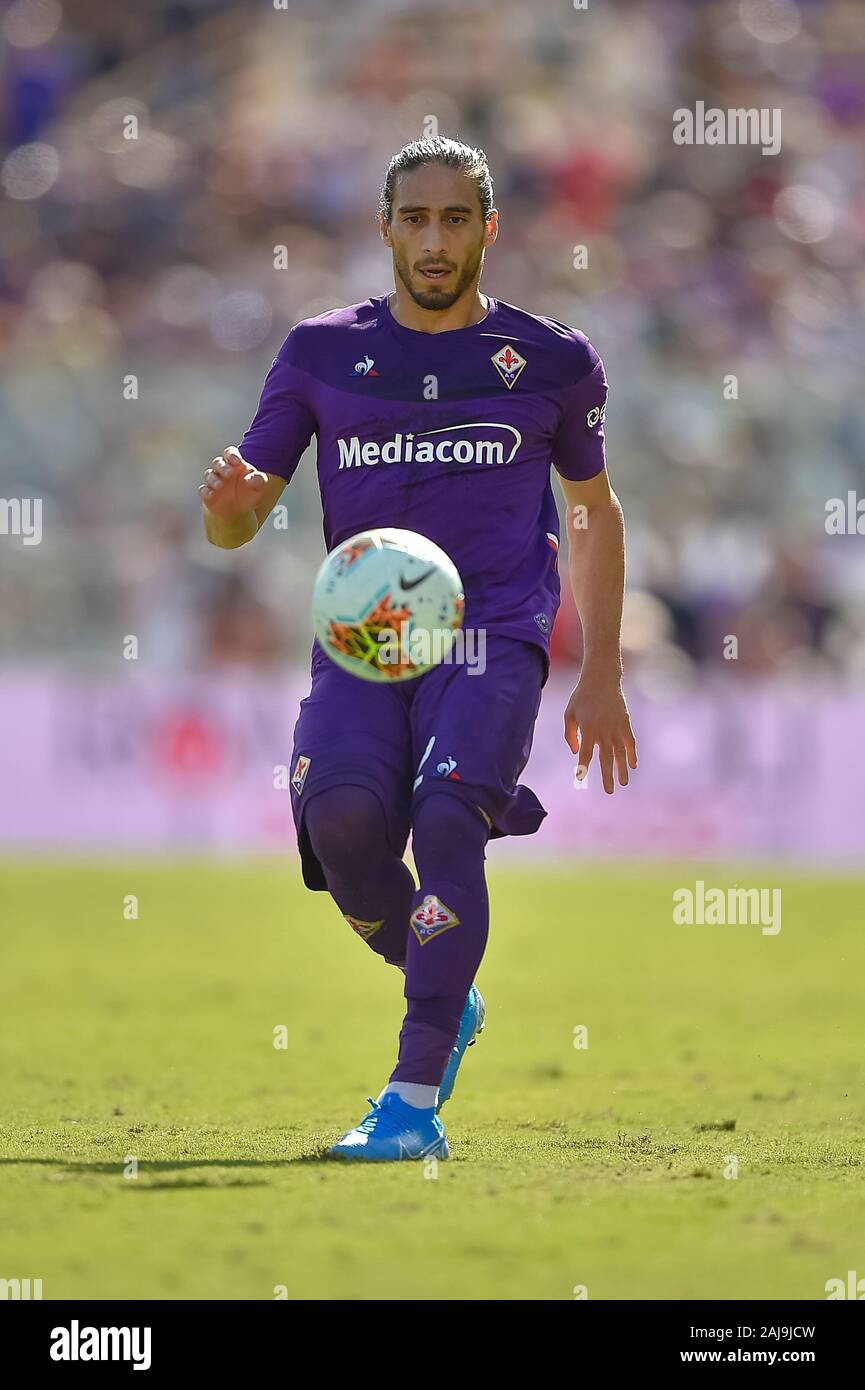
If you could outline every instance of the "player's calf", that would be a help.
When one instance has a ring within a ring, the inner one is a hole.
[[[399,1059],[389,1081],[437,1088],[442,1081],[459,1034],[468,995],[484,951],[488,933],[489,905],[484,873],[484,851],[488,830],[476,808],[455,794],[441,792],[427,796],[417,809],[413,829],[413,848],[421,886],[412,899],[406,966],[407,1013],[400,1036]]]

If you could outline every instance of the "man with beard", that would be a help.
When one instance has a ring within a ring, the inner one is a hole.
[[[474,983],[489,931],[484,849],[489,838],[535,833],[546,813],[534,793],[520,782],[549,668],[549,640],[559,603],[558,514],[551,486],[551,464],[561,480],[569,526],[569,575],[584,631],[584,665],[565,711],[565,737],[584,777],[596,746],[605,791],[626,783],[637,754],[621,683],[620,633],[624,579],[624,521],[605,469],[603,424],[608,389],[601,360],[584,335],[550,318],[536,316],[478,291],[485,253],[495,243],[499,221],[484,153],[443,137],[413,141],[391,159],[380,196],[379,231],[393,258],[395,291],[298,323],[286,339],[267,377],[257,413],[242,442],[212,461],[201,487],[207,537],[230,549],[256,536],[315,434],[327,550],[365,528],[398,527],[421,533],[449,553],[465,582],[465,626],[484,636],[484,667],[442,664],[413,681],[386,686],[357,680],[313,644],[310,694],[301,704],[292,753],[292,802],[305,884],[330,893],[351,927],[380,957],[404,971],[406,1008],[395,1069],[368,1114],[329,1150],[339,1158],[381,1161],[449,1156],[439,1111],[450,1096],[463,1055],[483,1027],[485,1007]],[[410,830],[419,885],[402,859]]]

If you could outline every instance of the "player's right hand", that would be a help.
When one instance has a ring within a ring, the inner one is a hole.
[[[216,517],[228,522],[235,521],[253,511],[260,500],[269,480],[267,474],[258,470],[244,460],[235,446],[228,446],[219,457],[213,459],[198,490],[205,508]]]

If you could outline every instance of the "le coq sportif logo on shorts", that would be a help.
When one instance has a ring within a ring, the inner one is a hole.
[[[509,464],[514,458],[522,442],[522,435],[515,426],[494,422],[467,422],[426,431],[397,433],[383,443],[370,440],[364,441],[358,436],[337,439],[340,469],[366,465],[434,462],[483,465]]]

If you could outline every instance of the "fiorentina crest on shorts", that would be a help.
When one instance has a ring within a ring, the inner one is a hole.
[[[299,795],[302,791],[311,760],[310,758],[299,755],[297,759],[291,779],[291,785]]]
[[[493,354],[491,360],[509,389],[511,389],[526,365],[526,360],[509,344]]]
[[[343,914],[345,919],[355,932],[365,940],[367,940],[384,924],[384,919],[380,919],[376,921],[366,921],[357,918],[349,914]]]
[[[410,918],[410,923],[421,946],[442,932],[459,924],[459,918],[434,895],[427,894],[420,905],[416,907]]]

